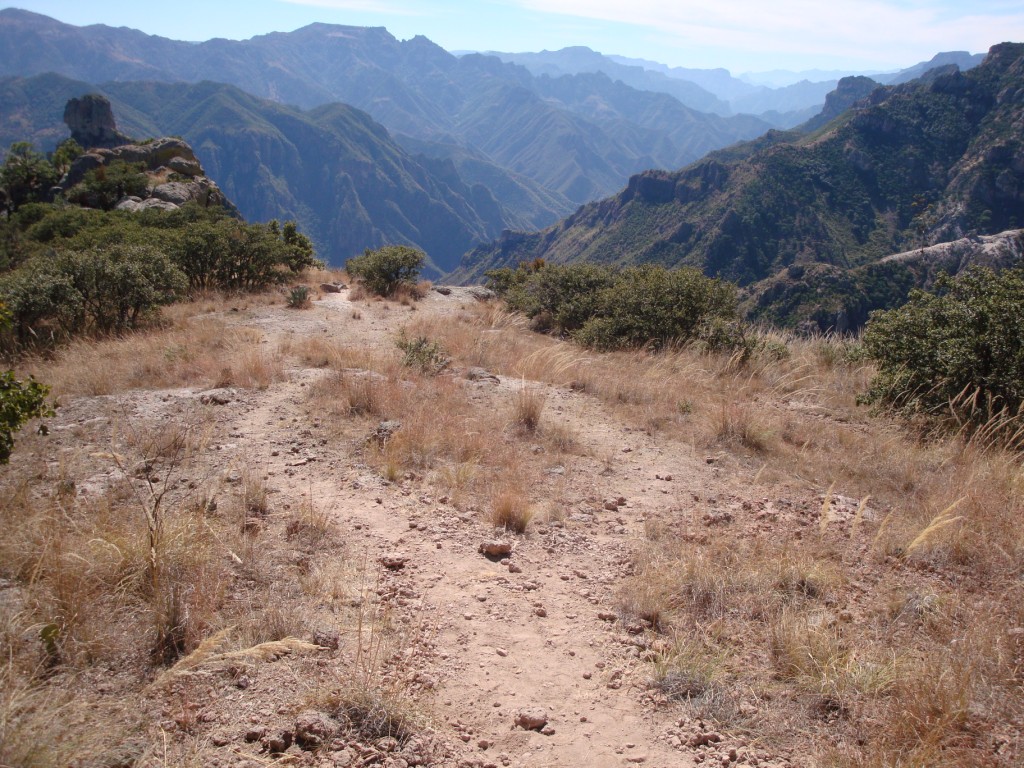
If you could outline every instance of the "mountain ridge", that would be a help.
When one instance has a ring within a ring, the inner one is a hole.
[[[384,29],[314,24],[289,32],[276,32],[242,41],[212,40],[193,44],[101,26],[78,28],[30,12],[0,10],[0,46],[11,53],[0,62],[0,76],[26,76],[51,70],[89,83],[134,80],[201,81],[205,79],[228,83],[259,97],[297,105],[304,110],[339,100],[367,112],[396,136],[484,152],[489,161],[533,181],[578,205],[614,191],[632,174],[664,158],[674,167],[695,160],[709,150],[758,135],[771,126],[767,123],[687,112],[688,136],[658,136],[666,150],[656,158],[634,148],[648,140],[651,128],[618,113],[612,128],[566,105],[552,104],[541,91],[542,85],[524,68],[479,56],[457,58],[421,35],[401,42]],[[610,82],[586,78],[572,81],[581,90],[571,103],[614,100]],[[630,97],[649,113],[668,102],[652,92],[637,91]],[[676,114],[689,108],[675,104],[670,109]]]
[[[67,99],[99,91],[112,101],[120,128],[132,135],[182,135],[194,148],[206,170],[249,220],[294,219],[313,240],[322,256],[336,265],[366,248],[391,243],[413,245],[428,252],[427,274],[435,277],[455,266],[463,251],[520,221],[520,226],[530,223],[505,211],[483,185],[464,182],[451,161],[419,160],[395,143],[386,129],[364,112],[338,103],[304,111],[256,98],[232,86],[212,82],[170,84],[153,82],[107,83],[99,87],[48,73],[30,78],[0,78],[0,98],[9,108],[0,124],[0,138],[7,143],[28,138],[48,149],[67,136],[67,128],[57,129]]]
[[[953,70],[907,84],[874,88],[852,108],[812,131],[770,132],[759,139],[716,152],[677,172],[649,171],[636,175],[618,195],[582,207],[562,222],[538,233],[513,232],[467,255],[452,279],[479,279],[487,269],[540,258],[552,263],[587,261],[614,264],[652,263],[699,267],[708,274],[736,281],[758,296],[752,314],[788,324],[810,319],[824,329],[833,327],[840,311],[849,316],[853,325],[862,323],[871,309],[898,301],[897,293],[873,292],[872,286],[852,286],[848,297],[832,292],[820,304],[808,303],[794,316],[777,301],[778,295],[758,293],[758,284],[791,269],[806,271],[817,264],[851,270],[907,248],[955,239],[971,233],[989,234],[1016,227],[1024,198],[1024,152],[1024,141],[1015,127],[1024,112],[1024,44],[1008,43],[994,46],[983,64],[965,73]]]

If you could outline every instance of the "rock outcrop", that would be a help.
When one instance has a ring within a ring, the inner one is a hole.
[[[92,148],[75,160],[58,185],[63,193],[85,180],[90,171],[119,162],[137,165],[149,180],[146,196],[132,195],[126,196],[117,203],[116,208],[135,211],[151,208],[172,210],[192,201],[204,207],[218,206],[226,209],[233,215],[238,215],[237,209],[226,197],[214,181],[208,178],[189,144],[178,138],[162,137],[139,144],[130,143],[110,148]]]
[[[71,137],[84,148],[111,148],[132,142],[130,138],[117,130],[110,102],[106,97],[98,94],[88,94],[82,97],[69,100],[65,108],[63,119],[71,132]]]

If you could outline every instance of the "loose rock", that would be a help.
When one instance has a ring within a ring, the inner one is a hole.
[[[515,718],[515,725],[526,730],[535,730],[539,731],[545,727],[548,723],[548,715],[543,709],[537,708],[527,708],[519,711]]]
[[[512,555],[512,544],[507,542],[492,540],[483,542],[479,546],[478,551],[485,556],[489,558],[501,559]]]
[[[310,710],[299,714],[296,719],[294,729],[294,738],[299,747],[308,751],[314,750],[333,739],[338,730],[338,725],[324,713]]]

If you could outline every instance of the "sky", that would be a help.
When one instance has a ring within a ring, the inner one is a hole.
[[[291,31],[313,22],[385,27],[400,40],[421,34],[448,50],[540,51],[583,45],[603,53],[653,60],[673,66],[702,68],[725,67],[735,74],[776,70],[841,69],[851,71],[894,71],[928,59],[939,51],[962,50],[978,53],[1001,41],[1024,41],[1024,0],[775,0],[585,0],[249,0],[242,2],[215,0],[177,0],[171,5],[155,5],[134,0],[22,0],[7,5],[41,13],[74,25],[101,24],[129,27],[175,39],[199,41],[217,37],[243,39],[274,31]]]

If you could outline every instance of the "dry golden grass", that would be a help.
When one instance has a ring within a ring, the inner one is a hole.
[[[640,429],[684,457],[713,446],[734,482],[749,498],[797,498],[792,514],[751,528],[733,523],[705,529],[700,504],[680,495],[680,509],[646,521],[647,535],[618,594],[619,613],[648,628],[652,680],[668,701],[753,742],[793,747],[814,764],[842,766],[1014,766],[1022,760],[1024,629],[1024,474],[1021,457],[980,436],[928,440],[855,406],[872,373],[842,339],[787,340],[790,353],[742,360],[686,349],[596,354],[524,330],[523,322],[491,302],[442,319],[415,317],[408,334],[440,341],[458,366],[479,366],[522,382],[511,415],[473,398],[472,385],[454,376],[422,376],[400,366],[397,350],[374,353],[315,337],[287,339],[274,351],[260,336],[206,318],[181,318],[149,336],[71,346],[52,362],[32,361],[36,374],[66,394],[160,386],[268,385],[290,361],[323,371],[307,390],[310,410],[391,481],[425,480],[461,507],[475,506],[508,531],[526,530],[533,509],[559,510],[558,487],[546,485],[534,444],[553,454],[575,451],[587,429],[559,420],[540,394],[562,386],[612,423]],[[370,615],[375,585],[339,555],[340,539],[312,501],[291,514],[274,515],[258,475],[228,491],[233,502],[213,508],[208,501],[226,490],[210,483],[164,498],[155,571],[144,501],[126,480],[89,499],[76,491],[104,459],[75,453],[45,467],[6,476],[0,511],[0,576],[19,585],[21,604],[0,603],[0,648],[6,660],[0,716],[6,742],[23,751],[41,731],[32,704],[54,674],[64,687],[93,662],[126,658],[125,638],[144,638],[145,652],[169,662],[231,626],[238,651],[299,635],[319,616],[343,625],[355,643],[354,685],[329,691],[323,704],[369,735],[406,733],[414,718],[399,690],[379,685],[380,663],[397,649],[386,616]],[[144,455],[169,463],[202,462],[208,433],[197,429],[114,430],[126,467]],[[42,744],[41,764],[68,764],[62,744]],[[402,425],[387,439],[364,441],[385,418]],[[0,763],[30,759],[4,745]],[[280,543],[308,557],[298,569]],[[617,454],[606,453],[604,471],[617,472]],[[754,702],[758,714],[745,716],[739,704]],[[250,508],[262,524],[245,530]]]
[[[640,351],[597,356],[548,338],[524,333],[518,319],[486,306],[445,325],[422,321],[416,329],[441,340],[459,362],[527,380],[569,387],[600,399],[628,422],[673,439],[696,429],[696,442],[760,457],[752,482],[768,491],[780,481],[828,489],[814,536],[784,544],[776,537],[747,542],[717,535],[711,544],[683,544],[671,533],[642,551],[636,575],[623,587],[620,609],[668,635],[676,648],[704,647],[735,671],[740,653],[747,668],[730,679],[767,692],[780,685],[795,685],[817,702],[801,715],[775,704],[759,730],[785,742],[787,727],[806,728],[815,735],[815,753],[845,765],[889,765],[899,755],[910,755],[909,764],[935,764],[937,754],[954,766],[976,762],[983,742],[965,737],[986,718],[1019,717],[1024,703],[1004,681],[1017,678],[1011,659],[1021,659],[1002,644],[956,643],[954,627],[978,614],[948,584],[937,591],[961,606],[953,613],[888,612],[884,588],[871,589],[862,608],[867,618],[848,623],[849,582],[882,562],[897,569],[897,580],[910,583],[949,571],[986,592],[1005,613],[1014,603],[1001,597],[1018,577],[1024,557],[1024,536],[1018,522],[1024,509],[1024,476],[1019,455],[992,447],[990,441],[953,438],[928,442],[855,406],[855,395],[865,390],[872,373],[841,339],[788,340],[789,356],[745,363],[680,348],[656,355]],[[681,652],[674,663],[663,653],[655,679],[668,680],[662,690],[712,690],[716,711],[726,713],[720,673],[693,663],[692,654]],[[841,722],[864,746],[839,748],[822,723]],[[829,501],[835,492],[861,500],[850,518],[833,518]],[[905,622],[910,615],[922,622],[893,636],[891,621]],[[993,764],[1010,765],[1019,745],[1007,750]],[[760,663],[750,663],[749,650],[770,649]],[[958,648],[955,662],[936,636]],[[986,703],[965,710],[965,701]]]
[[[52,361],[30,360],[22,366],[24,371],[44,380],[50,385],[55,396],[78,395],[108,395],[132,389],[152,389],[185,386],[208,387],[219,386],[264,389],[285,376],[280,357],[265,348],[261,334],[250,329],[234,329],[213,318],[187,320],[171,328],[134,334],[119,339],[101,340],[77,340],[56,352]]]
[[[528,500],[520,488],[506,487],[497,492],[491,502],[490,515],[490,521],[496,527],[512,533],[521,534],[525,533],[534,514]]]
[[[538,431],[546,398],[543,393],[535,389],[522,385],[513,396],[512,411],[512,422],[517,428],[526,433],[533,433]]]

